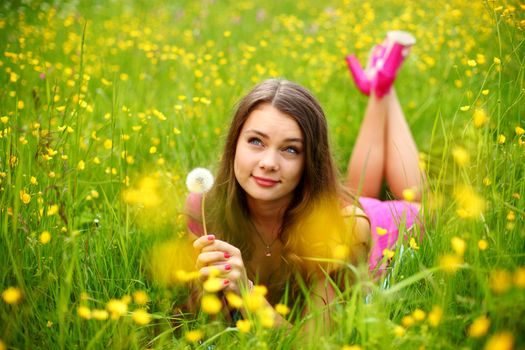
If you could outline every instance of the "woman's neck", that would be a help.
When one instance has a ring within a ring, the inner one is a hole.
[[[265,202],[248,199],[248,206],[252,220],[261,233],[268,240],[274,239],[279,233],[285,211],[288,205],[283,203]]]

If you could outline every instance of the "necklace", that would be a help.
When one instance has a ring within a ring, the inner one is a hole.
[[[272,255],[271,248],[275,242],[276,242],[279,237],[279,235],[276,236],[269,244],[264,240],[262,236],[254,225],[255,231],[257,235],[261,241],[265,246],[265,256],[267,257],[271,257]]]

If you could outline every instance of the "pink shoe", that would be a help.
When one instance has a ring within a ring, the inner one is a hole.
[[[363,70],[358,60],[354,55],[350,55],[346,56],[346,61],[349,69],[356,85],[361,92],[366,95],[370,95],[372,80],[374,79],[376,72],[376,66],[378,62],[381,58],[384,52],[385,48],[381,45],[377,45],[372,48],[370,53],[368,62],[367,67]]]
[[[410,33],[401,31],[391,31],[387,33],[387,37],[384,44],[385,49],[383,54],[376,63],[376,73],[371,82],[371,88],[379,98],[388,93],[395,80],[398,71],[404,60],[408,55],[411,47],[415,44],[416,40]]]

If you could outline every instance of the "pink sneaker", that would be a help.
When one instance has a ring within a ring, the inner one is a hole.
[[[346,61],[354,81],[359,90],[364,94],[368,96],[370,94],[372,82],[375,77],[376,73],[376,66],[379,61],[383,55],[385,48],[381,45],[375,45],[372,49],[369,55],[369,59],[366,68],[363,70],[358,60],[354,55],[350,55],[346,56]]]
[[[403,62],[408,55],[411,47],[415,44],[416,40],[410,33],[401,31],[391,31],[387,33],[387,37],[383,45],[385,46],[384,54],[376,61],[376,73],[371,82],[371,88],[379,98],[388,93],[395,80],[397,73]]]

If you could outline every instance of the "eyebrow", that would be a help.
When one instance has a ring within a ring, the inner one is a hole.
[[[267,139],[271,138],[266,134],[260,131],[253,129],[248,129],[242,134],[249,133],[254,133],[259,135]],[[303,139],[301,138],[295,138],[291,137],[293,138],[287,138],[283,141],[288,142],[293,142],[304,143]]]

